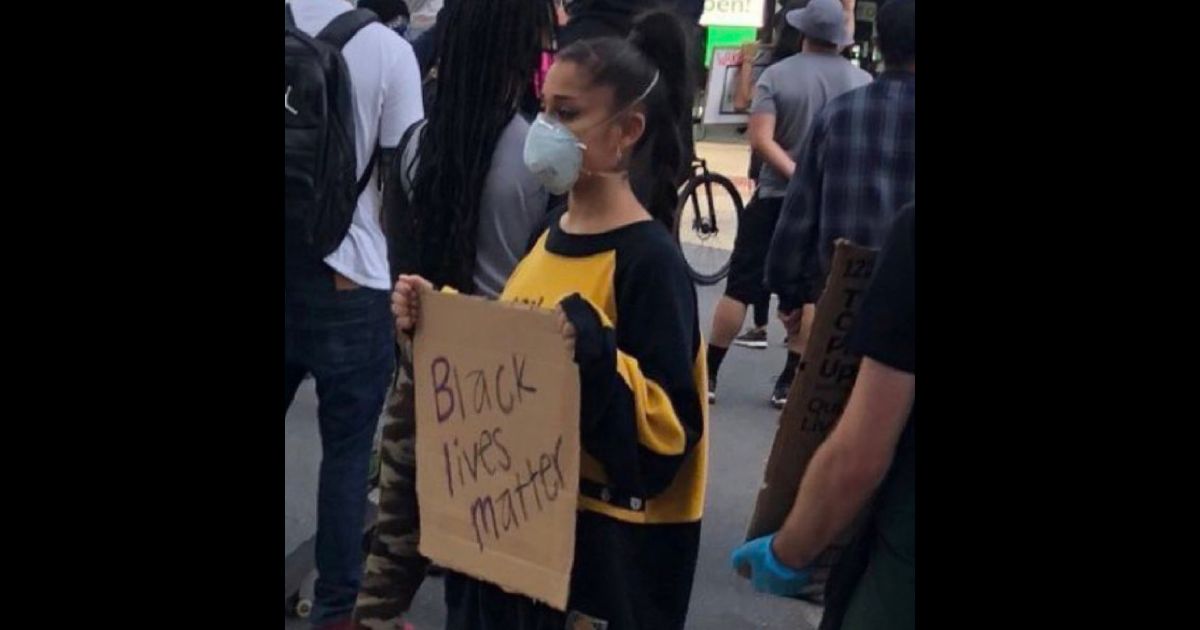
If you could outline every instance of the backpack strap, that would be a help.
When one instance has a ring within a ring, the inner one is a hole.
[[[334,18],[317,36],[317,38],[341,50],[351,38],[363,28],[372,23],[378,21],[378,16],[373,12],[367,9],[355,9],[343,13]]]
[[[405,131],[397,147],[396,156],[396,163],[402,167],[401,175],[397,180],[403,193],[411,196],[411,181],[406,181],[405,176],[407,173],[407,164],[405,160],[409,145],[417,131],[423,126],[426,121],[422,119],[411,124]]]
[[[419,120],[408,127],[402,136],[391,165],[382,209],[384,230],[387,241],[387,247],[390,270],[393,280],[401,273],[418,273],[420,269],[419,257],[418,253],[420,249],[413,229],[415,218],[411,202],[410,182],[405,181],[409,164],[405,159],[408,148],[424,124],[425,120]]]
[[[405,130],[397,147],[397,154],[402,157],[406,151],[407,147],[416,131],[420,128],[425,121],[424,118],[413,123]]]
[[[351,38],[363,28],[370,24],[378,21],[378,15],[367,9],[353,9],[337,16],[315,37],[341,50]],[[356,186],[356,198],[362,194],[365,190],[379,158],[380,150],[377,146],[372,153],[366,168]]]
[[[381,151],[378,145],[372,152],[365,170],[358,182],[356,188],[356,199],[364,192],[369,183],[370,178],[374,170]]]

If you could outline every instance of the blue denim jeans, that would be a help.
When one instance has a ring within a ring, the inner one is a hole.
[[[285,289],[285,414],[306,374],[314,376],[318,400],[318,417],[323,456],[320,463],[315,554],[318,574],[311,619],[314,627],[350,617],[359,588],[363,569],[362,539],[366,506],[370,456],[374,435],[394,369],[394,323],[389,309],[389,292],[363,288],[346,291],[335,291],[332,273],[316,275],[309,281]]]

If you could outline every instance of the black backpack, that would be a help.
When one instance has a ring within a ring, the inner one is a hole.
[[[358,198],[368,183],[378,152],[374,152],[361,179],[356,178],[355,114],[353,105],[350,74],[340,50],[359,30],[378,19],[375,13],[365,9],[352,10],[337,16],[314,38],[297,28],[289,5],[285,4],[285,229],[321,259],[337,249],[349,230]]]

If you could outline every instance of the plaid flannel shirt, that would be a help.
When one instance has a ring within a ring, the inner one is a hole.
[[[815,303],[823,288],[833,256],[835,239],[846,238],[859,245],[878,248],[883,246],[893,219],[904,205],[915,200],[915,74],[902,72],[886,72],[872,83],[831,100],[816,118],[787,191],[766,263],[766,284],[780,299],[780,309],[789,311],[805,303]]]

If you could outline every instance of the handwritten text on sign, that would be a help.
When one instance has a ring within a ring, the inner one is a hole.
[[[421,515],[421,551],[435,562],[563,608],[566,602],[573,552],[578,480],[578,375],[552,313],[453,295],[429,293],[422,295],[421,324],[416,336],[414,368],[417,411],[417,481]]]
[[[481,477],[492,479],[513,472],[514,483],[494,496],[478,496],[470,504],[470,520],[480,552],[484,551],[487,534],[499,540],[502,530],[506,533],[529,521],[532,507],[536,506],[535,516],[546,511],[544,505],[556,501],[566,483],[559,461],[562,443],[561,435],[555,441],[553,450],[524,457],[524,478],[520,469],[514,471],[513,458],[503,439],[503,423],[487,422],[475,437],[474,428],[469,435],[471,444],[461,443],[458,435],[452,435],[442,445],[448,494],[452,498],[477,486]],[[505,417],[511,416],[520,404],[534,402],[538,389],[524,381],[525,356],[513,354],[509,376],[504,377],[509,365],[505,361],[491,369],[475,369],[460,376],[460,370],[444,357],[436,357],[431,364],[431,382],[439,424],[459,418],[464,422],[476,419],[486,422],[497,409]],[[502,513],[498,522],[496,515],[497,505]],[[464,380],[469,384],[465,390],[461,387]]]
[[[800,379],[807,386],[797,400],[803,400],[801,430],[825,435],[841,416],[849,392],[857,376],[859,358],[848,352],[847,343],[858,307],[872,272],[875,254],[873,250],[845,250],[838,262],[839,266],[831,271],[834,289],[822,295],[822,306],[827,309],[822,314],[822,334],[814,336],[808,355],[816,362],[811,367],[816,372]]]

